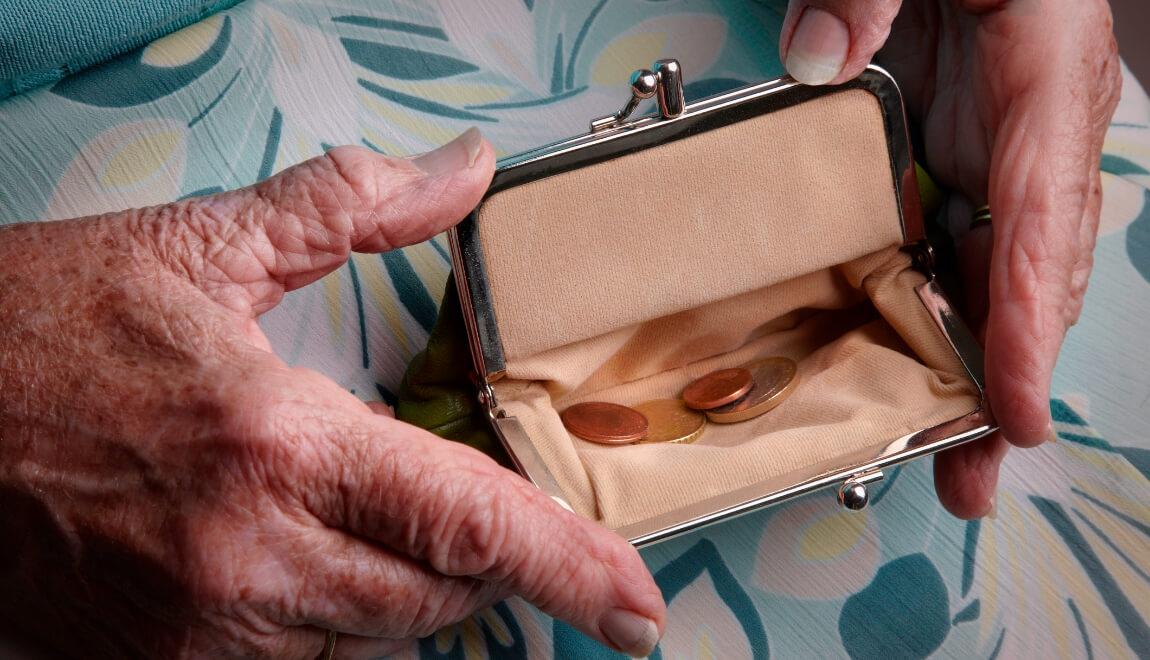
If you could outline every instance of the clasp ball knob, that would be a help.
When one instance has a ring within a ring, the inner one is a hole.
[[[640,99],[647,99],[651,98],[656,94],[659,84],[658,76],[652,71],[647,69],[641,69],[636,71],[632,74],[630,83],[633,96]]]
[[[854,511],[858,511],[864,509],[867,505],[869,501],[869,496],[867,487],[865,484],[853,481],[846,481],[839,490],[838,497],[840,504],[847,509]]]

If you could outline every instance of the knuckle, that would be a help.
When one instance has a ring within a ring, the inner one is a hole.
[[[447,541],[443,545],[443,556],[439,558],[444,574],[479,576],[496,580],[504,578],[512,568],[504,559],[509,523],[504,494],[498,492],[500,479],[474,478],[466,485],[456,482],[444,484],[440,493],[441,501],[451,503],[441,509],[440,520],[431,524],[441,529],[442,537]]]
[[[446,626],[454,624],[472,614],[472,591],[477,588],[476,584],[470,585],[454,584],[441,589],[429,589],[426,593],[414,594],[409,601],[410,605],[404,609],[405,614],[401,619],[402,624],[397,631],[390,631],[392,635],[398,638],[425,637],[432,634]]]
[[[336,181],[344,187],[359,201],[374,205],[378,191],[376,172],[376,159],[370,157],[359,147],[344,146],[329,150],[323,158],[330,164]]]
[[[1039,266],[1045,259],[1045,255],[1033,245],[1021,241],[1011,242],[1008,248],[1009,252],[1006,277],[1010,287],[1008,294],[1009,298],[1017,302],[1034,304],[1039,302],[1039,287],[1040,279]]]
[[[190,200],[159,208],[143,226],[155,253],[165,265],[196,283],[203,284],[217,283],[230,275],[236,261],[235,256],[243,251],[252,238],[244,224],[227,211],[228,203],[207,199],[203,200]],[[241,191],[228,194],[232,196],[246,194]]]

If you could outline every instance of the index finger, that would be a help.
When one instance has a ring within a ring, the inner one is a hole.
[[[496,582],[555,617],[567,621],[598,641],[627,653],[643,657],[653,650],[664,626],[665,607],[659,590],[637,551],[622,538],[595,523],[568,512],[522,478],[498,466],[492,459],[468,447],[444,440],[395,420],[366,413],[325,420],[321,442],[332,451],[314,476],[315,491],[307,497],[310,511],[329,525],[339,527],[421,561],[445,575],[470,577]]]

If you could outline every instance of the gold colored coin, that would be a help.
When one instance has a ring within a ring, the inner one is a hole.
[[[562,422],[569,432],[585,440],[602,444],[628,444],[636,442],[646,437],[648,430],[648,420],[644,415],[626,406],[605,402],[587,402],[573,405],[562,412],[560,416]]]
[[[649,419],[648,436],[642,441],[646,443],[658,443],[663,442],[685,444],[692,443],[701,436],[706,425],[706,418],[704,414],[690,409],[680,399],[660,399],[648,401],[637,405],[633,408]]]
[[[743,398],[733,403],[707,411],[706,415],[710,421],[718,423],[735,423],[745,421],[761,415],[775,408],[788,398],[797,384],[797,365],[793,360],[783,357],[771,357],[753,361],[744,367],[753,373],[755,385]]]

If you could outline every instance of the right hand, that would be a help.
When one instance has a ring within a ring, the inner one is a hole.
[[[277,359],[255,320],[285,294],[341,266],[351,250],[380,252],[430,238],[472,210],[489,184],[495,163],[492,148],[471,131],[448,146],[414,160],[391,159],[354,147],[340,147],[247,189],[157,207],[60,222],[0,228],[0,539],[0,625],[56,652],[88,656],[234,656],[315,657],[328,629],[339,630],[338,657],[375,656],[392,651],[398,641],[423,636],[510,595],[518,595],[606,644],[641,656],[650,653],[663,629],[666,606],[638,553],[620,537],[559,507],[545,495],[476,451],[375,413],[331,380]]]
[[[1081,313],[1101,211],[1102,191],[1099,164],[1106,133],[1120,96],[1122,79],[1109,5],[1100,0],[790,0],[781,46],[788,70],[795,78],[810,84],[841,83],[859,74],[880,48],[879,59],[900,83],[911,118],[923,134],[925,164],[938,182],[951,191],[945,211],[949,227],[965,227],[974,209],[987,202],[995,215],[991,226],[972,230],[957,246],[966,299],[966,320],[985,339],[986,396],[1001,432],[942,452],[935,456],[935,484],[941,503],[957,517],[972,518],[993,514],[999,469],[1009,445],[1032,447],[1056,438],[1049,401],[1053,371],[1066,333]]]

